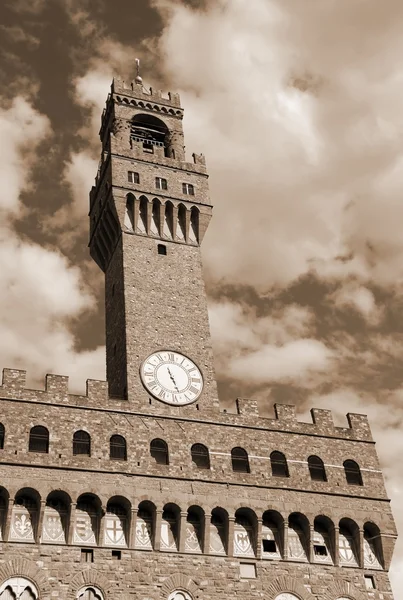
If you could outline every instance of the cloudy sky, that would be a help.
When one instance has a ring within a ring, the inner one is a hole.
[[[135,0],[3,0],[0,7],[1,51],[0,82],[0,269],[2,281],[0,300],[0,366],[26,368],[31,385],[42,385],[44,373],[70,374],[72,391],[83,390],[87,377],[104,379],[103,280],[87,249],[88,192],[95,176],[99,153],[98,132],[101,113],[113,74],[132,79],[135,57],[141,57],[145,84],[180,92],[185,110],[186,151],[206,154],[215,214],[204,242],[203,253],[217,374],[223,403],[229,405],[236,396],[255,396],[268,413],[274,401],[295,403],[303,415],[311,406],[332,408],[339,424],[347,411],[369,413],[398,525],[403,530],[403,347],[403,201],[403,69],[403,3],[399,0],[322,0]],[[394,560],[392,578],[397,595],[403,587],[403,538]]]

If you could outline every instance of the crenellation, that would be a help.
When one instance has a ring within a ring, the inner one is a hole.
[[[140,84],[135,83],[133,80],[128,87],[122,79],[114,78],[112,83],[111,90],[111,94],[119,94],[143,100],[145,103],[157,99],[159,103],[177,108],[181,108],[180,97],[178,93],[167,92],[166,97],[161,90],[156,90],[150,87],[148,91]]]
[[[9,392],[13,392],[18,394],[21,390],[25,389],[26,383],[26,370],[22,370],[6,368],[3,368],[2,375],[2,383],[1,388]]]
[[[289,405],[276,403],[274,406],[275,415],[276,419],[286,422],[287,424],[294,425],[297,423],[296,413],[296,409],[295,405]]]

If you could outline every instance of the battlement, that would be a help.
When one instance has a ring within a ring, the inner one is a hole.
[[[162,91],[151,88],[147,92],[141,83],[139,84],[135,81],[125,82],[124,80],[114,77],[111,88],[111,92],[115,94],[121,94],[130,97],[142,100],[146,102],[155,102],[177,108],[181,108],[180,97],[178,93],[174,93],[168,92],[165,97]]]
[[[293,433],[300,435],[319,436],[361,441],[372,442],[373,440],[367,415],[351,413],[346,414],[347,427],[335,426],[331,410],[313,408],[310,412],[312,422],[299,421],[295,405],[274,404],[274,419],[260,414],[257,401],[252,399],[237,398],[235,403],[236,413],[224,410],[217,414],[197,415],[198,419],[205,419],[224,424]],[[96,407],[104,409],[131,411],[132,407],[127,400],[108,396],[108,382],[88,379],[86,383],[86,395],[71,394],[68,389],[69,381],[68,376],[48,374],[45,379],[45,385],[43,390],[30,389],[26,387],[26,371],[4,368],[2,378],[2,384],[0,388],[0,397],[4,398],[79,406]],[[194,419],[194,415],[184,411],[183,418]],[[182,415],[175,414],[179,420]]]

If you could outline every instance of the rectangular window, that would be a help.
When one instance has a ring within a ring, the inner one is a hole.
[[[93,550],[91,549],[81,549],[81,562],[85,562],[90,563],[94,562]]]
[[[274,540],[263,539],[262,541],[263,543],[263,552],[275,553],[277,552],[276,543]]]
[[[327,556],[327,547],[321,544],[314,544],[314,552],[315,556]]]
[[[143,145],[143,151],[148,153],[153,154],[154,152],[154,145],[150,144],[151,143],[144,142]]]
[[[135,184],[139,184],[140,180],[139,173],[131,171],[128,171],[128,182],[131,183]]]
[[[182,188],[183,194],[190,195],[194,196],[194,187],[192,184],[186,183],[182,183]]]
[[[370,575],[364,575],[365,585],[367,590],[376,589],[374,576]]]
[[[115,560],[121,560],[121,551],[119,550],[112,550],[112,558]]]
[[[249,579],[256,578],[256,565],[253,563],[245,563],[241,562],[240,565],[240,578],[245,579]]]
[[[155,184],[157,189],[163,190],[167,190],[167,180],[163,178],[159,177],[156,177],[155,180]]]

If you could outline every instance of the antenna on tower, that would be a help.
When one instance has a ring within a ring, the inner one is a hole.
[[[142,85],[143,81],[142,77],[140,75],[140,59],[136,58],[135,60],[136,66],[136,73],[135,82],[140,85]]]

